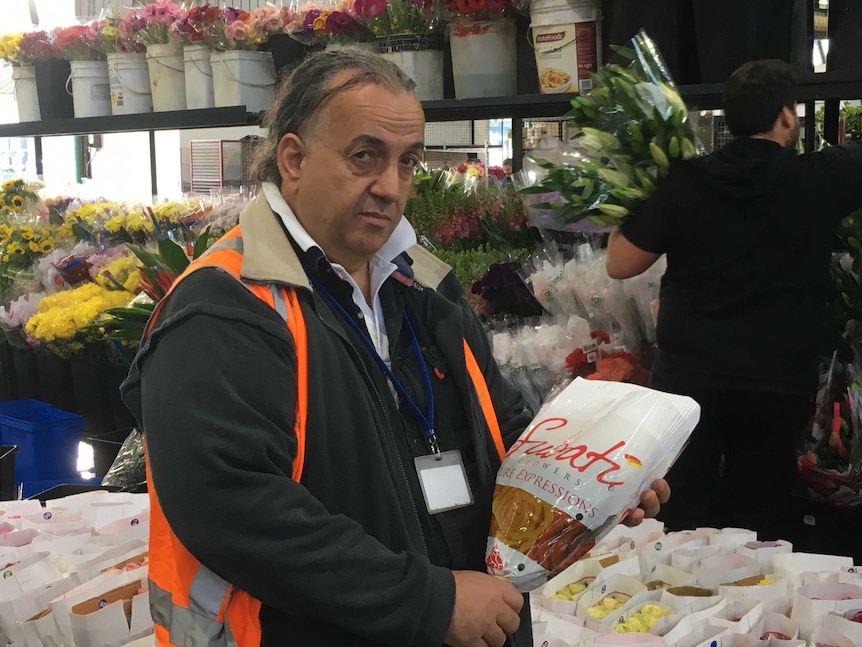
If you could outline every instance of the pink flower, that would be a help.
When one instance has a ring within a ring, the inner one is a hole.
[[[147,4],[142,7],[141,14],[147,21],[149,23],[157,18],[158,14],[158,4]]]
[[[249,30],[247,25],[240,21],[234,21],[225,28],[225,35],[230,41],[237,42],[245,41],[249,35]]]

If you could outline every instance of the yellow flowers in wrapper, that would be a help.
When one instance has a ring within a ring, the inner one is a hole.
[[[506,455],[497,476],[486,555],[487,572],[507,578],[522,591],[530,591],[576,562],[637,505],[641,494],[656,479],[664,475],[677,458],[699,418],[699,407],[691,398],[658,392],[631,384],[577,378],[546,404]]]
[[[628,616],[625,621],[616,625],[613,629],[618,633],[646,633],[656,625],[661,618],[671,614],[671,610],[667,608],[654,604],[646,604],[639,610]]]
[[[39,302],[37,313],[29,319],[24,328],[26,334],[37,342],[46,346],[60,356],[68,356],[82,349],[87,340],[81,329],[94,322],[99,315],[109,309],[127,305],[131,298],[127,292],[104,288],[94,283],[85,283],[79,287],[46,296]]]
[[[613,612],[625,605],[629,598],[627,595],[615,593],[607,596],[598,603],[588,608],[588,612],[589,616],[595,619],[604,619]]]
[[[592,579],[574,582],[563,587],[551,596],[552,599],[571,601],[574,600],[574,597],[583,592],[587,587]]]

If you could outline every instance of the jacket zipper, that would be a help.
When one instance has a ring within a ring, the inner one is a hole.
[[[371,388],[381,413],[392,438],[396,457],[404,483],[410,483],[406,470],[402,454],[395,436],[394,428],[382,397],[371,376],[364,361],[350,340],[334,327],[322,318],[315,308],[315,313],[319,321],[328,329],[341,338],[352,352],[364,375],[366,382]],[[430,551],[425,534],[422,527],[412,488],[408,487],[406,489],[425,555],[430,557]]]

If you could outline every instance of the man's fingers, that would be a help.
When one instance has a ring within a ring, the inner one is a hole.
[[[506,609],[505,611],[501,611],[497,616],[497,625],[507,634],[512,634],[516,632],[520,624],[520,618],[517,612],[511,609]]]
[[[659,498],[654,490],[648,490],[642,494],[641,499],[640,506],[642,509],[645,517],[654,517],[658,514],[660,507]]]
[[[491,628],[489,628],[483,637],[483,639],[489,647],[504,647],[506,640],[506,635],[502,629],[498,626]]]
[[[671,490],[669,485],[665,479],[657,479],[652,483],[651,488],[656,493],[659,504],[664,504],[668,502],[671,494]]]
[[[503,600],[508,606],[516,614],[520,611],[524,603],[524,597],[514,586],[507,582],[505,587],[502,590]]]

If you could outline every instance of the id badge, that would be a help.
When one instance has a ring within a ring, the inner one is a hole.
[[[473,496],[467,479],[460,452],[456,450],[442,452],[439,456],[431,455],[420,456],[414,459],[417,472],[428,512],[433,514],[468,506],[473,504]]]

